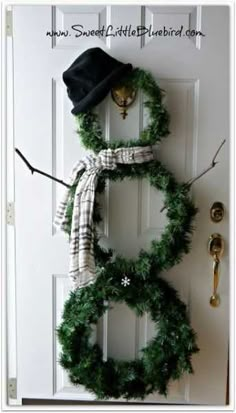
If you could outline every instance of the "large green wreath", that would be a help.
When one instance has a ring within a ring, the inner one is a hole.
[[[62,321],[58,329],[58,335],[62,348],[60,363],[68,372],[72,383],[85,385],[87,389],[93,391],[99,399],[114,398],[143,398],[154,391],[167,395],[169,379],[179,379],[184,372],[192,373],[191,355],[198,351],[195,334],[190,325],[185,304],[179,299],[176,291],[159,274],[181,261],[183,254],[188,252],[190,247],[193,219],[197,211],[189,196],[189,185],[177,182],[172,174],[158,161],[155,160],[147,163],[128,165],[118,165],[116,169],[101,172],[98,180],[97,193],[103,192],[107,178],[114,181],[126,179],[147,178],[152,186],[164,193],[164,201],[168,223],[159,240],[153,240],[148,251],[141,250],[137,259],[128,259],[116,254],[111,250],[105,250],[99,244],[99,238],[95,237],[94,248],[97,276],[95,284],[70,293],[70,297],[65,304]],[[89,339],[92,327],[104,313],[107,307],[103,301],[124,302],[139,315],[148,312],[151,318],[156,324],[157,334],[140,353],[140,358],[129,362],[110,359],[103,361],[101,349],[96,345],[91,345]],[[169,116],[162,103],[162,92],[149,73],[136,68],[126,81],[141,89],[150,99],[144,104],[149,108],[151,121],[138,140],[126,142],[106,142],[103,138],[97,115],[92,112],[78,115],[80,136],[85,146],[97,152],[108,147],[131,146],[154,144],[168,134]],[[70,234],[74,196],[76,185],[70,189],[70,200],[66,212],[69,222],[67,230]],[[94,222],[98,223],[101,219],[99,206],[97,202],[94,211]]]
[[[152,282],[147,282],[144,289],[142,277],[135,277],[129,287],[122,286],[120,282],[120,272],[113,271],[112,264],[109,264],[109,278],[106,273],[99,277],[94,285],[72,292],[64,308],[63,321],[58,330],[58,336],[62,346],[62,352],[60,360],[61,365],[69,372],[69,377],[72,383],[85,385],[87,389],[94,392],[98,399],[115,398],[142,398],[155,391],[167,395],[167,387],[170,379],[179,379],[185,371],[192,374],[191,355],[198,351],[195,339],[195,334],[189,324],[185,304],[180,301],[175,290],[163,279],[157,278]],[[124,302],[140,316],[147,311],[156,325],[157,334],[140,353],[141,357],[132,361],[120,361],[109,358],[103,362],[102,352],[97,344],[93,345],[89,342],[92,329],[92,324],[96,324],[99,319],[104,313],[107,307],[103,300],[109,300],[115,302]],[[123,263],[121,259],[121,269]]]

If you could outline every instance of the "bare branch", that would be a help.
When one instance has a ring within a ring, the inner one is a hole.
[[[193,184],[195,182],[203,176],[209,171],[215,167],[219,162],[216,162],[216,159],[219,153],[226,141],[226,139],[224,139],[217,150],[215,154],[209,167],[208,167],[204,170],[196,177],[191,179],[187,182],[187,186],[190,188]]]
[[[21,152],[19,149],[15,148],[15,151],[18,155],[20,157],[30,170],[32,174],[35,172],[47,177],[48,178],[57,182],[69,188],[72,187],[63,181],[57,178],[44,172],[43,171],[33,167],[28,161],[25,157]]]
[[[226,140],[227,139],[224,139],[216,152],[215,156],[213,158],[212,163],[214,163],[216,158],[224,144],[225,144]]]
[[[191,178],[186,184],[186,186],[188,189],[199,179],[216,166],[219,162],[216,161],[216,159],[219,153],[226,141],[226,139],[224,139],[217,150],[212,160],[210,165],[197,176],[195,178]],[[161,212],[163,212],[166,208],[165,204],[160,211]]]
[[[32,174],[35,172],[47,177],[69,188],[71,187],[70,185],[61,180],[38,169],[33,167],[28,161],[19,149],[15,148],[15,150],[19,157],[20,157],[30,170]],[[197,176],[195,178],[191,178],[186,184],[186,188],[190,189],[191,186],[199,179],[216,166],[219,162],[215,161],[219,153],[226,141],[226,139],[224,139],[217,150],[212,160],[210,165]],[[165,204],[159,212],[163,212],[166,208]]]

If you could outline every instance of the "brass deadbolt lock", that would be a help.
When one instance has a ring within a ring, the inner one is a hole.
[[[224,207],[222,203],[220,202],[214,202],[210,210],[210,215],[211,219],[214,223],[218,223],[222,221],[224,216]]]

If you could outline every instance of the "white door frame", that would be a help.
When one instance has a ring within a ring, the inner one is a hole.
[[[3,109],[2,124],[2,144],[1,148],[2,160],[2,206],[2,242],[2,299],[3,307],[2,322],[4,334],[3,347],[4,362],[3,365],[3,399],[6,404],[13,406],[22,404],[21,400],[14,396],[10,398],[9,387],[9,379],[17,379],[17,355],[16,332],[16,310],[15,289],[16,279],[15,256],[15,238],[14,215],[14,158],[15,154],[14,149],[14,116],[13,93],[13,38],[7,34],[6,27],[11,16],[12,7],[7,5],[2,10],[2,47],[3,65],[2,78],[2,105]],[[10,216],[8,213],[9,203],[12,203],[12,220],[11,224],[7,223]]]

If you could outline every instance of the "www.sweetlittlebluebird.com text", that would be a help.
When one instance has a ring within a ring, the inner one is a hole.
[[[143,25],[133,27],[132,25],[122,25],[119,27],[114,27],[113,25],[103,26],[98,29],[92,29],[86,30],[82,24],[76,24],[72,25],[70,30],[65,30],[47,31],[45,36],[56,37],[69,37],[74,36],[75,38],[88,37],[140,37],[144,36],[151,37],[188,37],[205,36],[205,34],[200,31],[193,29],[187,29],[182,25],[176,29],[169,27],[164,26],[160,28],[156,28],[154,29],[152,25],[147,26],[141,26]]]

